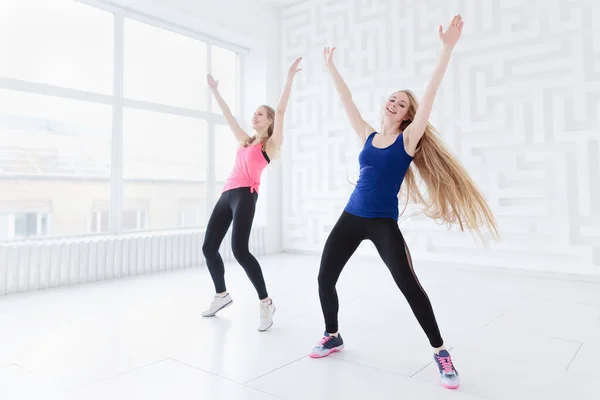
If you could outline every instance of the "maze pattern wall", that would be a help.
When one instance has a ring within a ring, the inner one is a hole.
[[[325,1],[305,1],[282,10],[282,68],[286,68],[296,56],[303,56],[303,69],[296,82],[286,124],[282,162],[284,166],[284,250],[320,252],[329,233],[345,205],[358,174],[359,143],[345,117],[331,81],[323,66],[323,46],[337,46],[335,61],[365,119],[377,127],[381,107],[391,92],[406,87],[422,95],[439,55],[438,24],[447,25],[453,14],[460,12],[466,22],[462,38],[456,49],[435,102],[432,121],[482,190],[497,218],[503,241],[484,247],[475,243],[471,236],[417,215],[401,221],[400,226],[416,260],[475,264],[494,267],[524,268],[569,272],[600,272],[600,37],[593,23],[600,20],[600,4],[593,0],[443,0],[357,0]],[[365,242],[358,253],[376,255],[374,247]],[[419,209],[410,206],[405,215]]]

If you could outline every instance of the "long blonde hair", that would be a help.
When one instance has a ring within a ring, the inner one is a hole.
[[[267,105],[263,105],[259,107],[265,108],[266,112],[268,118],[272,121],[267,130],[267,138],[262,141],[262,146],[263,150],[266,150],[266,146],[268,141],[271,137],[274,131],[275,110],[271,107]],[[247,147],[254,142],[256,138],[256,134],[251,136],[247,139],[242,142],[241,145],[243,147]]]
[[[408,202],[418,203],[424,205],[423,214],[435,220],[449,225],[456,224],[462,231],[469,230],[484,242],[484,234],[481,228],[486,227],[490,232],[493,238],[498,242],[499,236],[494,216],[484,198],[466,170],[443,141],[434,127],[428,122],[424,134],[419,143],[410,167],[405,176],[400,193],[406,197],[405,210]],[[407,114],[408,120],[402,122],[399,130],[404,131],[414,118],[418,105],[418,101],[414,93],[409,90],[400,90],[408,96],[410,103]],[[428,196],[424,195],[419,187],[419,182],[424,182],[427,188]]]

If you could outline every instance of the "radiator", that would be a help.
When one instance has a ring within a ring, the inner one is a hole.
[[[70,285],[81,284],[141,275],[164,271],[195,267],[205,264],[202,249],[204,231],[196,230],[173,232],[150,232],[112,236],[76,237],[25,242],[8,242],[0,244],[0,296],[10,294]],[[250,250],[255,256],[265,255],[265,227],[257,227],[252,230],[250,241]],[[224,240],[220,250],[222,258],[226,261],[234,260],[231,249],[231,231]]]

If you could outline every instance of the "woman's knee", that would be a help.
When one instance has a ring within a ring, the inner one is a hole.
[[[217,253],[218,253],[218,246],[214,244],[215,243],[209,239],[211,238],[205,237],[205,239],[202,248],[203,255],[206,257],[209,257]]]
[[[248,256],[252,256],[249,250],[248,244],[241,242],[234,241],[232,244],[232,251],[233,255],[238,262],[241,261],[245,260]]]
[[[323,269],[321,269],[319,273],[317,278],[319,289],[330,289],[334,287],[335,287],[335,279]]]

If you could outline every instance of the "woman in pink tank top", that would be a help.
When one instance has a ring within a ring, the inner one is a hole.
[[[210,306],[202,315],[206,317],[214,316],[218,312],[232,304],[232,299],[226,288],[224,276],[224,265],[218,250],[231,224],[232,226],[232,245],[233,255],[246,272],[257,292],[260,302],[260,323],[258,329],[263,332],[272,326],[275,307],[268,295],[260,264],[249,251],[249,240],[262,173],[272,158],[278,154],[282,141],[284,115],[288,102],[294,77],[296,75],[301,58],[297,58],[289,69],[287,81],[276,110],[268,106],[264,105],[257,108],[252,119],[252,127],[256,134],[250,136],[241,128],[217,89],[219,83],[210,75],[206,76],[208,83],[233,133],[240,144],[232,171],[224,186],[221,196],[217,202],[208,222],[203,247],[203,253],[214,284],[216,293]]]

